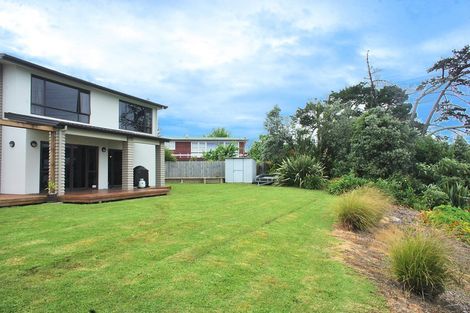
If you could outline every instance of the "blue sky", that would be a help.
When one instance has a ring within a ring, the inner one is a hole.
[[[426,69],[440,58],[450,55],[452,49],[459,49],[470,42],[470,1],[464,0],[430,1],[244,1],[78,1],[0,1],[0,51],[5,52],[102,85],[168,105],[169,109],[160,114],[160,126],[164,136],[197,136],[205,134],[215,127],[226,127],[234,136],[255,139],[262,133],[264,116],[277,103],[287,115],[309,100],[325,98],[331,92],[362,81],[366,75],[365,52],[369,49],[372,65],[379,70],[378,77],[395,83],[412,92],[417,83],[426,77]],[[424,103],[419,113],[422,119],[430,103]]]

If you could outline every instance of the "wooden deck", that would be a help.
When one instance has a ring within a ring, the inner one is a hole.
[[[134,189],[130,191],[118,189],[98,190],[87,191],[79,192],[66,192],[65,195],[59,198],[60,201],[66,203],[96,203],[103,202],[137,198],[146,197],[159,196],[168,194],[171,188],[169,187],[161,187],[157,188]]]
[[[159,196],[168,194],[171,189],[170,187],[162,187],[158,188],[154,188],[136,189],[129,191],[119,189],[99,190],[91,190],[76,192],[68,192],[63,196],[59,198],[59,201],[66,203],[80,203],[84,204],[91,203],[96,203],[146,197]],[[25,194],[21,195],[15,194],[0,194],[0,207],[4,207],[25,205],[38,204],[47,202],[47,194]]]
[[[43,203],[47,201],[47,195],[43,194],[25,194],[21,195],[17,194],[1,194],[0,197],[0,207],[4,207],[35,204]]]

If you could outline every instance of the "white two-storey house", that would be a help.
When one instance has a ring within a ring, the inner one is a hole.
[[[99,190],[111,188],[120,188],[124,190],[133,190],[140,178],[144,179],[147,186],[159,187],[164,185],[165,178],[164,159],[164,143],[166,139],[160,137],[158,125],[158,111],[166,108],[166,106],[117,91],[52,70],[6,54],[0,54],[0,194],[34,194],[48,191],[56,193],[59,197],[65,193],[80,190]]]

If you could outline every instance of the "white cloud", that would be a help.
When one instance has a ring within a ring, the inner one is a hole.
[[[344,2],[340,7],[323,2],[300,1],[294,4],[280,1],[236,1],[219,3],[195,4],[191,2],[158,7],[150,5],[114,2],[64,2],[20,3],[0,0],[0,48],[28,58],[34,58],[56,69],[146,98],[170,105],[164,116],[176,118],[200,126],[226,125],[236,127],[241,123],[251,130],[260,128],[265,113],[274,104],[273,99],[289,86],[293,93],[301,86],[312,85],[312,90],[327,89],[358,79],[357,68],[343,61],[332,66],[332,50],[322,42],[335,31],[356,29],[372,20],[361,16],[361,10],[353,3]],[[246,100],[243,96],[261,90],[272,92],[272,96],[265,99]],[[318,58],[318,66],[310,68],[295,57],[305,58],[309,62]],[[352,20],[348,15],[356,16]]]
[[[440,54],[442,57],[450,55],[452,49],[461,49],[466,45],[470,44],[470,28],[465,27],[463,28],[459,28],[449,32],[431,39],[426,40],[420,44],[420,48],[423,52],[431,54]]]

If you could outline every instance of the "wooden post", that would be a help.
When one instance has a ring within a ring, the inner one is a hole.
[[[49,134],[49,167],[48,184],[48,188],[49,188],[50,184],[49,183],[53,184],[56,188],[57,189],[56,172],[56,166],[57,162],[56,157],[56,144],[57,140],[56,133],[55,131],[50,131]],[[48,190],[48,194],[53,194],[57,193],[57,190],[52,191],[49,189]]]

